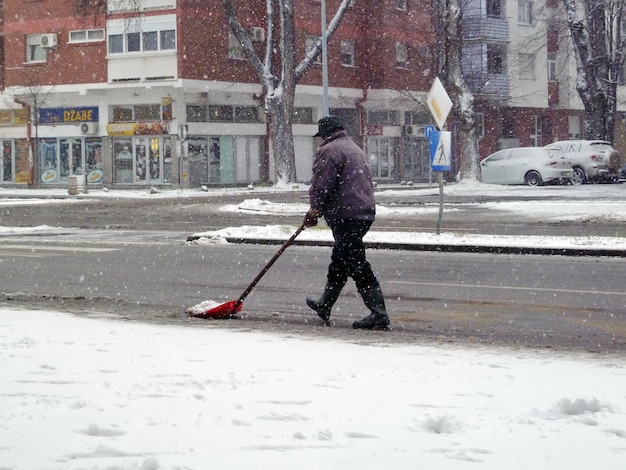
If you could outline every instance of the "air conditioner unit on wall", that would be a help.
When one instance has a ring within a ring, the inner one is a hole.
[[[265,32],[264,28],[258,27],[252,27],[250,30],[250,36],[252,41],[255,42],[261,42],[265,40]]]
[[[58,44],[58,39],[57,34],[53,33],[48,33],[50,34],[45,34],[41,35],[40,39],[40,43],[41,47],[48,48],[52,48],[57,46]]]
[[[98,129],[98,124],[95,122],[84,122],[80,124],[80,131],[82,135],[93,135],[97,133]]]

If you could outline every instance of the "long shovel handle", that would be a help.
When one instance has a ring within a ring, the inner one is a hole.
[[[256,285],[265,274],[271,267],[280,256],[293,242],[300,233],[306,228],[304,221],[299,228],[295,232],[281,247],[278,251],[267,263],[261,271],[256,277],[250,284],[243,293],[238,299],[235,305],[235,309],[239,306]]]

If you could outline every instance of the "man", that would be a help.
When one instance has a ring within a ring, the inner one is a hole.
[[[340,119],[335,116],[325,116],[318,121],[318,132],[315,136],[324,139],[314,157],[312,182],[309,190],[310,206],[304,220],[305,226],[315,226],[319,217],[323,216],[333,233],[334,243],[324,291],[319,299],[307,297],[307,303],[328,326],[332,308],[349,276],[353,279],[365,305],[372,312],[362,320],[353,322],[353,328],[362,329],[389,329],[389,322],[382,291],[369,263],[366,259],[363,237],[368,231],[375,218],[375,204],[373,184],[365,153],[354,143],[345,130]]]

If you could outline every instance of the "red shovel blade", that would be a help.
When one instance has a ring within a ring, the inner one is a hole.
[[[199,313],[191,313],[190,316],[198,317],[203,318],[214,318],[218,319],[227,318],[242,310],[243,304],[237,300],[233,300],[218,305],[203,312]]]

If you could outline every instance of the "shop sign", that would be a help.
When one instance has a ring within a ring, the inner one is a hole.
[[[82,122],[99,122],[99,116],[98,107],[74,107],[72,108],[45,108],[39,110],[39,124],[76,124]]]
[[[27,109],[18,109],[14,111],[14,125],[19,126],[23,125],[27,125],[29,117]]]
[[[139,123],[109,123],[107,126],[107,134],[111,136],[122,136],[145,135],[159,135],[168,133],[168,124],[165,122],[141,122]]]
[[[0,126],[4,127],[11,126],[22,126],[28,124],[29,110],[24,108],[19,109],[12,109],[0,110]]]
[[[0,126],[11,126],[13,123],[13,111],[11,110],[0,110]]]
[[[383,135],[383,126],[379,124],[371,124],[366,126],[366,135],[376,136],[380,136]]]

